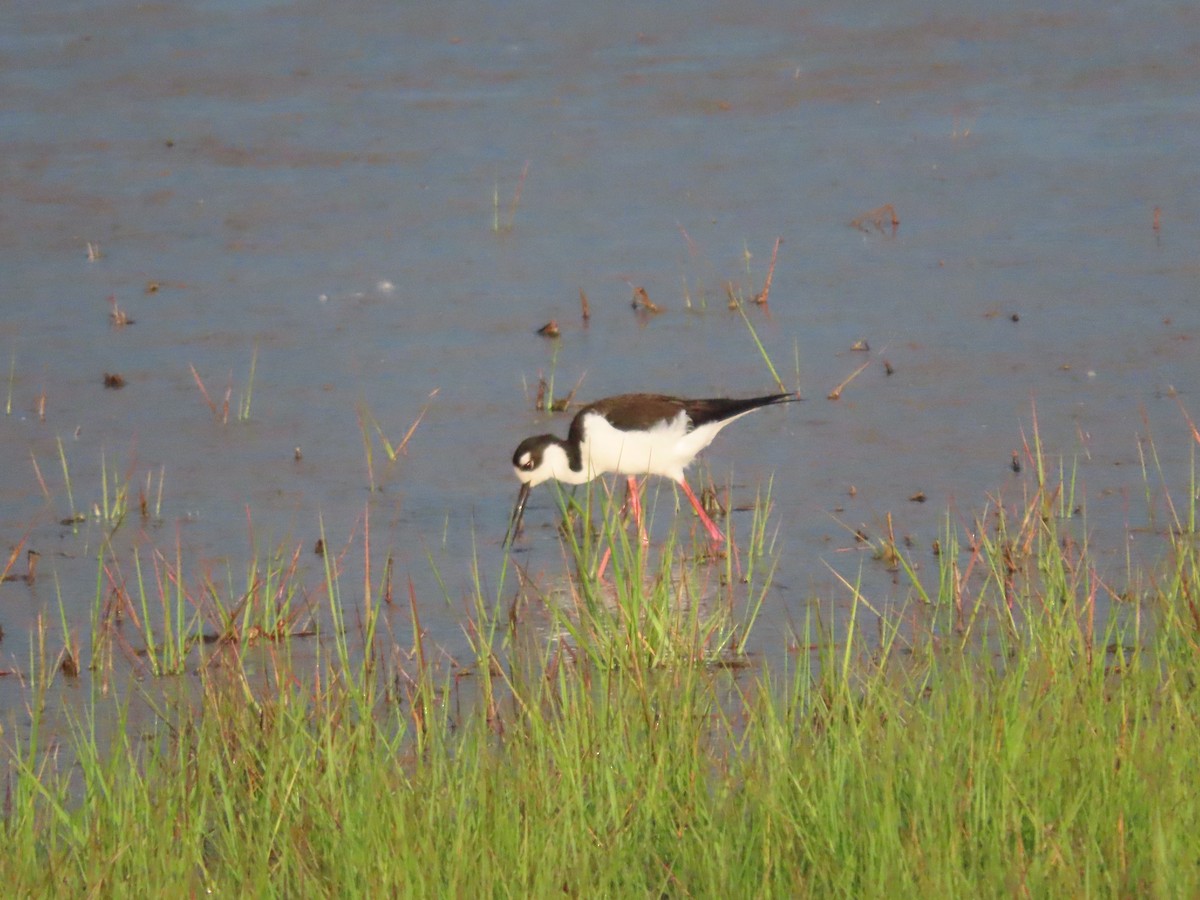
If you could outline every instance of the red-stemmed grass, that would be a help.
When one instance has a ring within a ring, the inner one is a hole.
[[[216,421],[222,425],[228,425],[234,385],[233,371],[229,373],[227,386],[219,403],[213,399],[194,364],[189,363],[189,369],[202,398]],[[248,421],[250,417],[251,402],[257,365],[258,345],[256,341],[253,350],[245,392],[239,396],[236,415],[237,421]]]
[[[232,377],[232,372],[230,373],[229,380],[224,396],[219,406],[211,397],[201,377],[193,364],[189,364],[189,369],[204,401],[212,413],[215,420],[224,425],[228,423],[229,406],[233,388]]]

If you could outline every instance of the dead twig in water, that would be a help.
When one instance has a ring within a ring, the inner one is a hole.
[[[227,424],[230,398],[232,390],[232,373],[230,384],[226,392],[221,409],[219,410],[216,403],[212,400],[202,380],[194,366],[189,363],[189,368],[200,391],[204,400],[214,415],[223,425]]]
[[[399,454],[406,453],[406,448],[408,443],[429,409],[440,388],[435,388],[429,394],[425,403],[420,410],[417,416],[397,445],[393,447],[387,439],[377,421],[373,424],[383,443],[385,451],[389,459],[393,463]]]
[[[870,365],[870,361],[864,363],[827,395],[827,399],[834,401],[839,400],[844,389],[848,384],[860,374]]]
[[[777,237],[773,248],[772,255],[768,271],[762,292],[754,297],[754,302],[761,306],[767,305],[779,248],[783,238]]]

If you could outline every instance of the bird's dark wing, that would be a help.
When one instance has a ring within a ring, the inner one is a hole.
[[[583,422],[589,413],[600,414],[616,429],[626,431],[652,428],[656,423],[672,421],[682,411],[688,415],[690,429],[710,422],[728,419],[761,407],[801,399],[798,394],[785,393],[738,399],[718,398],[691,400],[660,394],[636,393],[613,396],[597,401],[582,408],[572,421],[569,434],[569,443],[577,443],[583,440]]]
[[[673,420],[680,412],[686,409],[687,401],[666,395],[637,393],[614,396],[597,401],[582,408],[573,421],[570,434],[582,436],[582,420],[590,413],[600,414],[616,429],[626,431],[648,429],[654,426],[657,422]]]

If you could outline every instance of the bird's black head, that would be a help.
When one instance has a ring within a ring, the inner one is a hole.
[[[547,434],[528,437],[520,443],[513,454],[512,462],[518,478],[524,482],[532,481],[532,476],[542,464],[547,446],[558,442],[556,436]]]
[[[522,441],[514,452],[512,460],[514,472],[521,483],[519,495],[511,517],[508,532],[505,538],[506,547],[520,532],[524,509],[532,487],[552,476],[552,465],[545,465],[546,449],[551,445],[557,446],[559,442],[553,435],[545,434],[530,437]]]

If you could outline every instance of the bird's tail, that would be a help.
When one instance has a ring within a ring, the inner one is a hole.
[[[749,398],[732,399],[728,398],[718,398],[698,400],[689,403],[689,415],[695,428],[712,421],[732,419],[759,408],[771,405],[802,400],[798,392],[794,393],[781,393]]]

